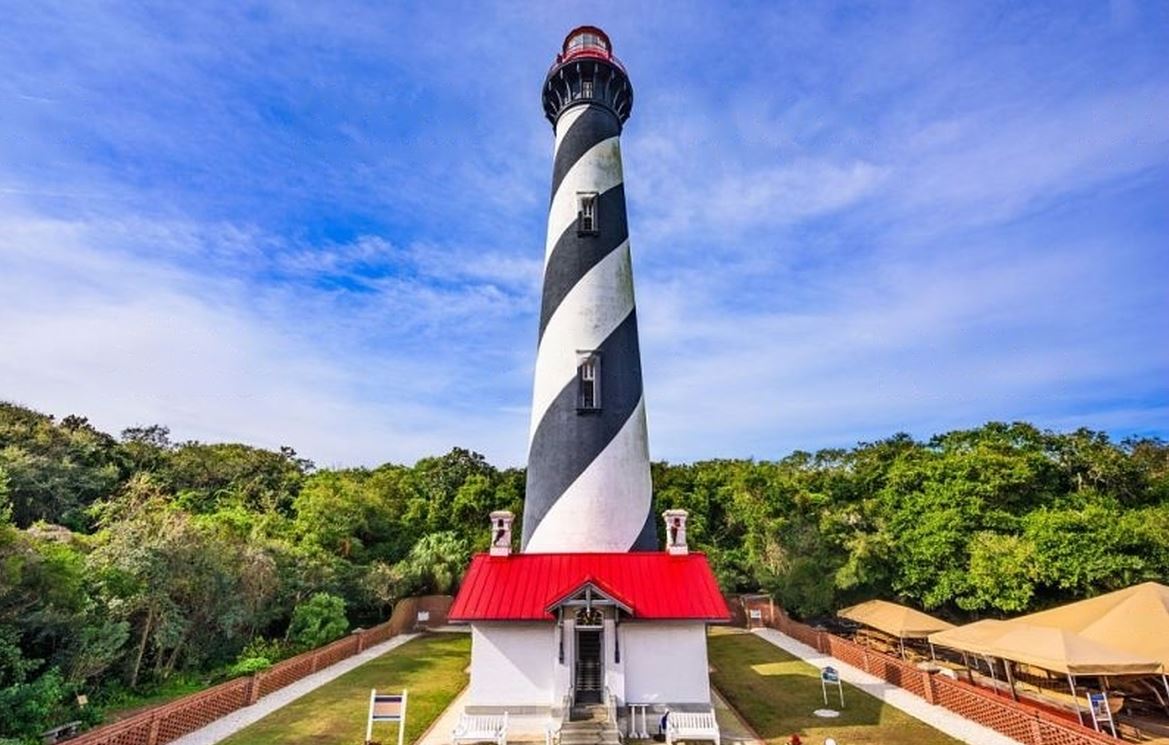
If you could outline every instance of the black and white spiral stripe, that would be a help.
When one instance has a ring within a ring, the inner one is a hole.
[[[611,109],[586,103],[564,110],[556,124],[556,143],[531,424],[522,548],[528,552],[589,552],[656,549],[655,523],[650,518],[651,486],[645,411],[619,140],[621,125]],[[587,350],[600,351],[600,412],[578,413],[577,353]],[[580,236],[576,225],[581,192],[597,193],[597,235]]]

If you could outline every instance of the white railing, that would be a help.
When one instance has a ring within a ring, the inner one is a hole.
[[[550,719],[546,727],[545,740],[545,745],[553,745],[559,741],[560,732],[564,726],[570,719],[573,700],[574,688],[570,685],[568,690],[562,699],[560,717],[559,722],[554,722]]]
[[[622,735],[617,716],[617,709],[616,700],[607,684],[604,688],[604,699],[608,720],[617,732],[619,740],[622,739]]]

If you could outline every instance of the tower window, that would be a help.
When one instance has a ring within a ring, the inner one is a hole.
[[[586,412],[599,411],[601,406],[600,389],[600,353],[595,351],[579,353],[578,362],[578,412]]]
[[[592,78],[587,78],[581,80],[581,98],[592,98],[594,90],[594,82]]]
[[[578,193],[579,210],[578,211],[578,235],[596,235],[598,231],[597,200],[598,196],[596,192],[589,192],[587,193]]]

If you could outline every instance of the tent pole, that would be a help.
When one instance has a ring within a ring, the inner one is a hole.
[[[1167,696],[1169,697],[1169,675],[1168,677],[1164,672],[1161,677]],[[1169,702],[1169,698],[1167,697],[1167,702]]]
[[[1002,658],[1011,693],[1013,700],[1017,702],[1019,699],[1015,688],[1015,684],[1011,669],[1011,662],[1005,658]]]
[[[905,658],[905,653],[904,638],[900,638],[900,648],[901,658],[904,662]]]
[[[931,660],[936,662],[936,655],[934,646],[931,642],[927,642],[930,650]]]
[[[1080,724],[1084,725],[1082,713],[1075,691],[1074,679],[1071,673],[1068,671],[1067,676],[1071,693],[1076,709],[1077,716]]]

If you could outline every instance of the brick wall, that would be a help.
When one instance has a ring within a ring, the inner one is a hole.
[[[1067,721],[1029,705],[1000,697],[967,683],[922,671],[898,658],[878,652],[843,638],[792,620],[780,608],[775,608],[773,618],[765,611],[762,616],[767,625],[826,654],[909,691],[922,698],[1028,745],[1096,745],[1116,742],[1112,738],[1076,723]],[[753,600],[754,606],[766,608],[767,600]]]
[[[92,730],[68,741],[72,745],[163,745],[250,704],[264,696],[401,633],[424,627],[432,628],[446,623],[447,613],[453,600],[450,596],[424,596],[404,599],[396,604],[389,620],[373,628],[357,631],[320,648],[290,658],[254,675],[235,679],[208,689],[144,711],[113,724]],[[420,626],[417,621],[418,610],[430,611],[430,620]]]

